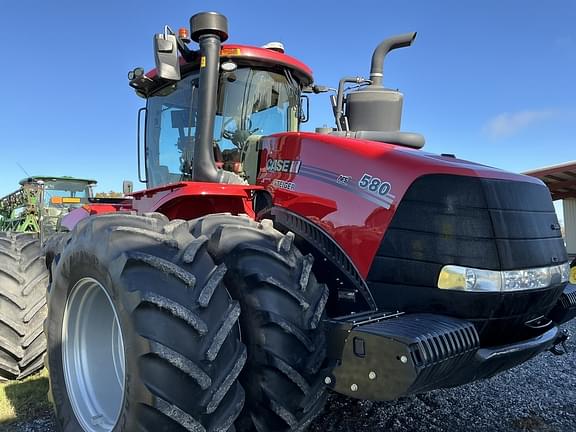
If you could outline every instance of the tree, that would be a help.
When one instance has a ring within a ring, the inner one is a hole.
[[[123,194],[120,192],[110,191],[108,192],[100,192],[96,193],[95,197],[98,198],[119,198],[123,197]]]

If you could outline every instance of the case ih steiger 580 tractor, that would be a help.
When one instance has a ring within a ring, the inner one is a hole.
[[[332,100],[337,128],[319,133],[298,132],[306,105],[301,93],[327,90],[313,84],[311,70],[273,44],[263,48],[220,44],[228,37],[226,17],[210,12],[191,17],[191,38],[200,44],[198,52],[190,49],[186,30],[173,34],[169,28],[155,37],[156,70],[145,75],[140,68],[129,73],[130,83],[147,102],[145,114],[145,191],[135,192],[130,203],[85,206],[66,217],[66,223],[78,222],[53,261],[47,325],[50,378],[58,423],[63,431],[301,431],[321,412],[328,389],[359,399],[385,400],[489,377],[550,349],[560,352],[558,344],[566,340],[558,325],[575,316],[574,290],[568,284],[569,264],[549,192],[540,181],[449,157],[423,153],[421,136],[399,131],[402,94],[382,87],[383,59],[388,51],[411,44],[415,33],[384,40],[375,50],[369,79],[344,78]],[[360,85],[345,92],[347,81]]]
[[[0,379],[19,379],[27,376],[43,366],[42,358],[46,350],[46,341],[42,331],[42,325],[46,315],[46,292],[49,276],[45,261],[42,245],[60,229],[60,219],[72,209],[85,204],[92,195],[92,187],[96,182],[92,180],[78,179],[70,177],[35,176],[23,179],[18,190],[0,199]]]

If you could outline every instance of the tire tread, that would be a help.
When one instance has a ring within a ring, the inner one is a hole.
[[[217,263],[226,265],[228,270],[224,280],[234,298],[240,301],[243,314],[240,318],[243,337],[247,337],[248,357],[245,369],[239,377],[247,393],[246,408],[237,424],[238,431],[249,431],[253,427],[260,432],[284,432],[302,430],[322,411],[326,393],[322,366],[326,355],[325,336],[321,321],[328,298],[328,288],[318,283],[312,272],[313,256],[302,256],[294,244],[294,234],[283,234],[275,230],[271,221],[256,222],[248,218],[223,214],[206,216],[191,223],[192,231],[195,235],[208,237],[208,250]]]
[[[4,354],[0,363],[0,379],[21,379],[42,368],[42,356],[47,348],[43,333],[42,322],[46,314],[46,292],[49,280],[49,275],[38,236],[33,233],[2,232],[0,236],[0,308],[3,312],[0,321],[0,349]]]
[[[218,268],[203,245],[206,240],[191,235],[186,221],[170,221],[162,214],[150,214],[143,216],[121,214],[95,216],[83,220],[75,229],[70,240],[60,255],[55,257],[56,268],[51,296],[68,289],[70,273],[74,267],[74,257],[90,255],[109,273],[117,290],[112,298],[123,304],[121,322],[129,322],[130,343],[139,347],[137,352],[125,353],[140,366],[131,372],[133,379],[138,381],[140,399],[131,404],[131,420],[146,430],[212,432],[229,430],[244,404],[244,392],[237,379],[244,362],[246,349],[240,342],[238,332],[231,333],[240,312],[238,303],[230,298],[221,279],[213,278]],[[202,292],[211,292],[210,301],[203,305]],[[53,360],[49,357],[51,381],[54,381]],[[138,423],[142,414],[147,424]],[[56,406],[57,415],[64,408]]]

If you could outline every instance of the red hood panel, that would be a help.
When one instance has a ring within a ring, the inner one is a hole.
[[[446,174],[537,183],[542,183],[534,178],[506,172],[498,169],[450,157],[445,157],[394,145],[311,133],[288,133],[262,138],[261,171],[257,181],[273,193],[275,204],[307,217],[327,231],[351,257],[362,276],[366,277],[376,251],[399,203],[409,187],[417,178],[429,174]]]

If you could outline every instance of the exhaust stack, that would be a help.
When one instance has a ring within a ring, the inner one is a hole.
[[[383,67],[385,56],[391,51],[400,48],[411,46],[417,34],[416,32],[411,32],[386,39],[379,44],[375,50],[372,57],[370,76],[370,80],[372,81],[372,85],[382,87],[383,77]]]
[[[198,106],[199,106],[195,138],[193,168],[193,181],[208,182],[220,182],[221,172],[217,169],[214,158],[213,147],[214,120],[216,111],[220,53],[220,46],[228,37],[228,25],[226,16],[213,12],[203,12],[190,17],[191,38],[200,45],[201,64],[199,78],[199,93]]]

